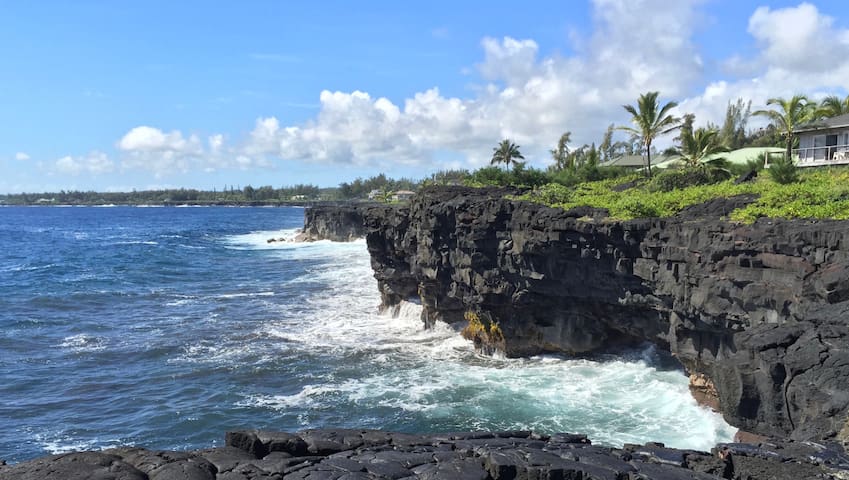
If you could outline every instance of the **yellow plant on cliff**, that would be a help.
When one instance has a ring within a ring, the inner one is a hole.
[[[467,339],[473,340],[477,339],[486,343],[502,343],[505,339],[503,332],[497,322],[487,321],[485,325],[479,315],[471,311],[467,311],[464,315],[465,320],[469,323],[462,331],[462,336]]]

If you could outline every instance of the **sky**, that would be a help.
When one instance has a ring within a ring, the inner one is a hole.
[[[424,178],[435,171],[452,168],[477,168],[489,163],[494,145],[506,137],[518,144],[530,165],[543,167],[551,163],[549,152],[563,132],[571,131],[574,146],[599,141],[608,125],[629,125],[623,104],[634,104],[641,93],[659,90],[662,102],[678,101],[677,114],[695,113],[697,125],[722,121],[727,103],[742,97],[761,109],[768,98],[804,93],[814,98],[849,92],[849,12],[843,0],[805,2],[732,0],[450,1],[220,1],[43,0],[38,2],[3,2],[0,18],[0,193],[76,190],[121,191],[182,187],[205,189],[270,185],[277,187],[304,183],[329,186],[383,172],[392,177]]]

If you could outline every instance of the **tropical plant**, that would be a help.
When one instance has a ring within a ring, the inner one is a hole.
[[[742,98],[738,98],[735,103],[728,102],[725,119],[723,124],[719,131],[720,142],[731,150],[735,150],[743,147],[746,141],[746,128],[751,112],[751,100],[745,102]]]
[[[502,162],[508,170],[511,163],[515,163],[516,159],[524,159],[524,157],[519,150],[519,146],[515,144],[508,139],[505,139],[500,142],[498,146],[493,148],[493,154],[491,160],[491,165],[495,165]]]
[[[798,169],[790,157],[780,157],[780,158],[770,163],[768,170],[769,175],[775,182],[783,185],[797,182],[799,179]]]
[[[837,96],[832,95],[824,98],[819,104],[815,114],[817,118],[831,118],[840,115],[849,114],[849,94],[842,100]]]
[[[569,145],[568,145],[571,140],[571,131],[567,131],[562,134],[558,141],[557,148],[550,150],[550,152],[554,161],[554,170],[560,170],[571,167],[568,163],[570,151]]]
[[[681,144],[677,152],[686,165],[693,167],[700,166],[708,158],[717,154],[727,152],[728,148],[720,142],[719,131],[714,129],[704,128],[698,128],[694,130],[682,130],[680,140]]]
[[[792,149],[796,140],[794,131],[798,126],[807,122],[813,119],[816,113],[816,104],[803,95],[795,95],[789,99],[779,98],[771,98],[765,103],[769,106],[776,105],[779,110],[759,110],[753,113],[754,115],[767,117],[784,138],[786,151],[785,154],[788,160],[791,159]]]
[[[387,188],[385,187],[379,191],[377,197],[378,200],[384,203],[389,203],[392,201],[393,197],[393,192]]]
[[[680,126],[680,119],[671,115],[670,110],[677,106],[677,102],[671,101],[659,108],[658,99],[659,92],[650,92],[640,95],[636,107],[629,105],[623,105],[624,109],[633,116],[631,120],[634,126],[630,127],[624,126],[618,128],[627,131],[640,138],[646,154],[646,165],[647,175],[651,178],[651,149],[653,140],[659,136],[672,132]]]

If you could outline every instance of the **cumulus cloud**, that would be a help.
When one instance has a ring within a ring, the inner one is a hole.
[[[274,166],[264,157],[250,157],[227,146],[225,134],[214,134],[207,137],[205,143],[197,134],[185,135],[177,129],[167,133],[155,127],[145,126],[138,126],[129,131],[115,144],[124,154],[122,165],[124,169],[139,169],[151,172],[158,178],[166,177],[173,174],[194,171],[212,172],[224,169],[268,168]]]
[[[738,98],[751,99],[754,108],[763,107],[769,97],[784,97],[802,93],[817,98],[838,91],[849,91],[849,29],[836,27],[833,18],[822,13],[813,4],[803,3],[795,7],[773,9],[762,7],[756,9],[749,19],[748,29],[759,48],[758,54],[750,59],[735,55],[725,61],[730,73],[737,73],[738,77],[710,83],[700,94],[686,99],[681,104],[681,109],[694,112],[699,119],[721,122],[728,102],[733,102]]]
[[[25,161],[30,159],[31,157],[27,153],[23,152],[17,152],[15,155],[15,159],[19,161]]]
[[[841,31],[834,28],[833,18],[820,14],[816,6],[804,2],[800,6],[773,10],[768,7],[759,7],[749,19],[748,32],[756,39],[763,49],[763,58],[771,67],[792,70],[819,72],[827,71],[834,67],[835,61],[842,61],[849,53],[849,35],[846,30]]]
[[[181,132],[176,130],[166,133],[159,129],[147,126],[140,126],[132,129],[119,140],[118,147],[122,150],[129,152],[149,153],[154,152],[173,152],[176,154],[197,154],[201,152],[200,142],[197,136],[193,135],[185,139]]]
[[[189,171],[205,152],[200,138],[195,135],[184,136],[181,131],[175,130],[167,133],[157,128],[146,126],[138,126],[127,132],[117,143],[118,149],[124,152],[123,167],[128,168],[136,168],[150,171],[158,177],[180,172],[184,173]]]
[[[114,162],[103,152],[94,151],[84,156],[65,156],[56,160],[53,165],[54,170],[58,173],[76,176],[82,174],[86,174],[97,175],[112,172],[115,168]]]
[[[316,118],[301,125],[284,126],[274,117],[258,118],[242,152],[249,157],[269,155],[280,158],[360,165],[385,163],[432,164],[437,152],[454,164],[460,155],[473,167],[487,162],[492,145],[507,137],[519,143],[528,158],[547,158],[547,152],[565,130],[571,130],[576,143],[598,141],[609,122],[625,119],[622,103],[633,103],[641,92],[660,89],[665,95],[681,95],[700,74],[703,64],[689,38],[693,31],[698,1],[634,0],[594,0],[594,34],[580,40],[579,53],[571,57],[540,57],[538,44],[533,39],[489,38],[482,39],[483,61],[476,66],[482,81],[471,98],[444,97],[436,87],[413,95],[400,105],[362,91],[346,92],[323,91],[320,95],[320,111]]]

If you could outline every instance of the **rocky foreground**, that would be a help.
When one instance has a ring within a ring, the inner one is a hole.
[[[239,431],[226,433],[226,446],[190,452],[163,451],[126,447],[96,452],[84,452],[50,456],[10,466],[0,466],[0,480],[206,480],[317,479],[327,480],[384,479],[501,480],[521,479],[580,480],[654,480],[743,479],[756,480],[849,479],[849,457],[839,448],[808,442],[768,442],[760,444],[720,444],[711,453],[665,448],[662,444],[626,445],[620,449],[592,445],[585,436],[568,434],[542,435],[524,431],[486,433],[481,432],[426,435],[414,435],[368,430],[311,430],[295,434],[266,431]]]

